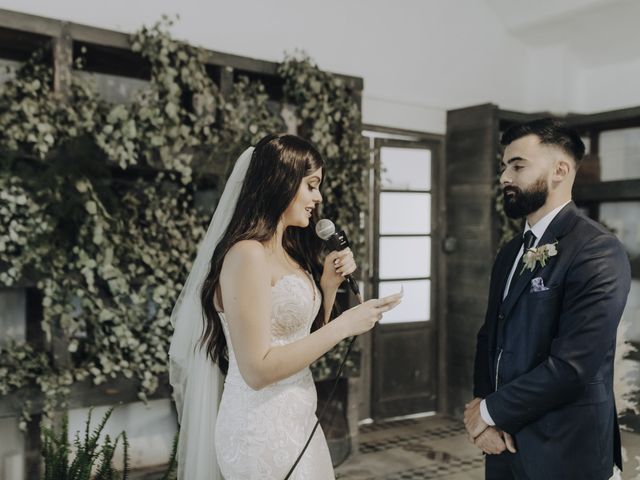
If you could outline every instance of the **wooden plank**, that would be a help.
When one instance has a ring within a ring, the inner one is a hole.
[[[420,131],[389,127],[385,127],[371,124],[362,124],[362,130],[382,134],[383,138],[386,135],[398,137],[411,141],[426,142],[434,142],[440,145],[444,142],[444,136],[440,134],[434,134]]]
[[[460,131],[466,129],[475,129],[481,127],[489,129],[493,129],[497,124],[499,110],[496,104],[489,103],[449,110],[447,112],[447,137],[450,130]]]
[[[474,354],[477,331],[483,320],[492,262],[494,257],[497,235],[495,231],[494,186],[496,182],[499,123],[500,113],[495,105],[488,104],[447,112],[447,169],[446,173],[447,197],[447,209],[446,213],[447,235],[457,239],[455,251],[446,256],[446,284],[447,366],[446,377],[447,413],[459,414],[471,396]]]
[[[231,54],[214,51],[207,51],[206,56],[206,62],[213,65],[229,66],[235,69],[256,73],[260,73],[276,77],[277,73],[278,63]]]
[[[607,181],[598,183],[575,185],[573,189],[573,196],[577,202],[597,202],[620,201],[627,201],[640,200],[640,179],[629,180]]]
[[[449,255],[455,256],[462,255],[472,255],[479,251],[490,251],[493,247],[491,236],[486,234],[486,226],[480,226],[476,227],[461,227],[449,230],[449,241],[454,238],[455,242],[454,251],[446,253]],[[476,230],[483,230],[481,234],[479,235],[475,233]],[[469,234],[470,231],[474,231],[474,234]],[[490,256],[486,258],[494,259]]]
[[[494,210],[492,206],[483,201],[474,201],[472,199],[467,203],[460,205],[451,204],[451,197],[448,197],[449,205],[447,217],[449,226],[451,226],[449,230],[452,231],[459,226],[472,226],[484,228],[485,233],[483,237],[490,237],[492,217]]]
[[[134,379],[128,379],[123,376],[119,376],[100,385],[94,385],[90,379],[74,383],[71,387],[71,393],[69,399],[69,408],[82,408],[89,405],[96,406],[132,403],[140,401],[137,395],[139,381]],[[31,413],[36,415],[42,412],[43,400],[41,391],[36,387],[22,389],[0,398],[0,418],[13,417],[20,413],[25,399],[30,399],[32,403]],[[151,400],[171,398],[171,388],[169,382],[168,374],[162,374],[159,378],[158,390],[147,397]]]
[[[62,22],[58,20],[48,18],[4,9],[0,9],[0,27],[17,30],[30,33],[55,37],[60,35],[62,28]]]
[[[447,292],[447,302],[449,306],[449,312],[448,325],[450,326],[456,317],[457,315],[465,317],[484,317],[487,304],[488,286],[479,289],[473,292],[465,292],[465,295],[461,295],[456,291]]]
[[[432,411],[437,408],[435,387],[437,379],[436,356],[436,349],[425,349],[424,345],[435,345],[435,329],[422,327],[418,324],[388,325],[382,324],[378,329],[374,354],[379,360],[377,364],[381,370],[374,389],[374,418],[382,418],[419,412]]]
[[[464,404],[472,399],[473,373],[473,366],[475,355],[475,343],[468,344],[466,348],[459,347],[451,350],[448,360],[449,370],[449,381],[447,386],[449,401],[449,408],[447,413],[456,416],[460,416],[464,410]],[[457,337],[451,341],[458,341]]]
[[[46,48],[50,44],[51,38],[47,36],[18,30],[10,28],[0,27],[0,58],[23,62],[27,60],[31,57],[32,53],[39,49]]]
[[[630,256],[631,273],[631,277],[636,280],[640,280],[640,255]]]
[[[25,323],[25,339],[34,349],[42,351],[48,351],[48,347],[44,333],[41,326],[43,315],[42,301],[43,297],[42,293],[36,288],[27,288],[25,292],[26,296]],[[41,415],[37,411],[27,423],[27,431],[24,437],[24,467],[27,479],[36,478],[41,478],[41,467],[40,454],[42,445],[41,442],[40,427]],[[23,406],[23,401],[11,402],[10,396],[5,396],[0,399],[0,410],[5,400],[13,403],[13,411],[11,416],[19,416]],[[27,396],[26,399],[33,400],[33,396]]]
[[[69,98],[71,83],[71,75],[73,63],[73,49],[72,40],[67,25],[63,23],[61,32],[59,36],[53,39],[53,69],[54,73],[53,84],[54,91],[61,101],[66,102]]]
[[[218,68],[218,74],[217,83],[219,87],[221,94],[226,97],[229,97],[233,89],[234,77],[234,70],[232,66],[228,66]]]
[[[556,116],[547,111],[531,113],[527,113],[501,109],[498,111],[499,127],[500,131],[503,131],[513,125],[527,122],[538,119],[554,117]]]
[[[467,312],[461,310],[451,313],[449,320],[450,320],[449,334],[453,337],[460,339],[464,338],[466,342],[471,342],[474,352],[476,338],[478,331],[485,320],[487,298],[485,296],[483,301],[477,303]]]
[[[144,80],[150,80],[151,76],[151,66],[150,62],[139,54],[127,48],[119,48],[81,41],[73,41],[73,45],[74,57],[82,57],[84,60],[84,70],[91,73],[100,73]]]
[[[51,37],[60,37],[63,31],[67,27],[70,36],[75,41],[119,49],[130,50],[129,34],[85,25],[71,22],[67,22],[8,10],[0,8],[0,27]],[[219,66],[229,66],[235,69],[260,74],[265,74],[269,76],[277,76],[278,63],[204,49],[206,53],[206,63]],[[357,90],[363,90],[363,78],[335,73],[351,88]]]
[[[462,183],[492,185],[497,172],[496,162],[497,140],[495,132],[482,126],[477,128],[451,131],[447,135],[447,166],[447,172],[448,186]]]
[[[623,128],[629,126],[640,125],[640,107],[632,107],[628,108],[585,114],[583,113],[570,113],[565,116],[559,116],[547,111],[542,112],[528,113],[498,109],[498,116],[500,123],[500,128],[503,129],[514,124],[530,121],[543,118],[557,118],[563,121],[568,125],[579,130],[586,128],[600,130],[619,128]]]
[[[42,478],[42,462],[41,455],[42,447],[40,425],[42,416],[39,414],[35,414],[27,423],[27,430],[24,436],[24,465],[25,479],[37,479]]]
[[[102,46],[128,50],[130,49],[130,34],[90,26],[76,23],[69,23],[69,30],[72,37],[75,41],[84,42]]]
[[[631,107],[622,109],[586,114],[569,114],[564,119],[567,124],[575,128],[587,127],[593,129],[602,130],[616,128],[621,128],[640,125],[640,107]]]

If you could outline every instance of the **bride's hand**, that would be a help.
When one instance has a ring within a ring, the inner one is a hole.
[[[322,288],[337,289],[345,279],[346,275],[353,273],[356,269],[356,265],[353,254],[350,248],[339,251],[333,251],[328,254],[324,261],[323,272],[320,283]]]
[[[404,294],[400,292],[380,299],[371,299],[346,311],[336,318],[333,322],[339,322],[343,329],[344,337],[348,337],[361,334],[373,328],[377,322],[381,319],[383,314],[399,305]]]

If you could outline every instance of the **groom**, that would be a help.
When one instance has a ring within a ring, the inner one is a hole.
[[[515,126],[505,132],[500,142],[505,146],[501,179],[505,212],[512,218],[527,217],[524,232],[510,241],[498,254],[493,267],[485,322],[478,333],[474,372],[474,398],[466,407],[464,418],[469,438],[487,454],[485,469],[487,479],[567,480],[606,480],[611,477],[614,462],[621,468],[620,439],[612,386],[617,327],[631,286],[629,260],[620,242],[601,225],[584,216],[571,200],[571,191],[585,148],[577,132],[553,120],[546,119]]]

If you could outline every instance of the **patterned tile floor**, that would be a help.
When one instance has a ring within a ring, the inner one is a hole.
[[[366,425],[360,428],[360,447],[358,455],[352,455],[336,469],[336,480],[407,480],[430,479],[455,480],[484,480],[483,455],[467,441],[463,425],[460,420],[439,416],[432,416],[418,419],[409,419]],[[622,431],[622,441],[626,449],[625,470],[620,478],[624,480],[640,480],[640,435]]]
[[[418,419],[405,419],[362,426],[360,430],[360,446],[359,453],[351,456],[336,469],[336,480],[409,480],[430,479],[453,480],[484,480],[483,457],[476,448],[467,441],[461,421],[441,416],[432,416]],[[640,480],[640,435],[622,431],[622,441],[626,449],[625,470],[620,478],[624,480]],[[159,480],[164,473],[165,467],[153,467],[132,472],[130,480]]]
[[[363,426],[360,431],[360,447],[358,455],[353,455],[336,469],[337,480],[405,480],[424,479],[471,480],[484,478],[483,457],[466,439],[464,427],[460,421],[440,416],[433,416],[418,419],[402,420]]]

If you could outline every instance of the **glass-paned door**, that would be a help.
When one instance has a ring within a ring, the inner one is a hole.
[[[433,317],[433,281],[434,249],[432,244],[434,201],[433,173],[438,152],[436,146],[427,143],[385,139],[375,141],[375,179],[374,220],[375,227],[373,285],[378,296],[385,296],[403,289],[404,297],[400,306],[385,315],[373,332],[372,416],[377,419],[432,411],[436,410],[437,360],[437,331]]]

